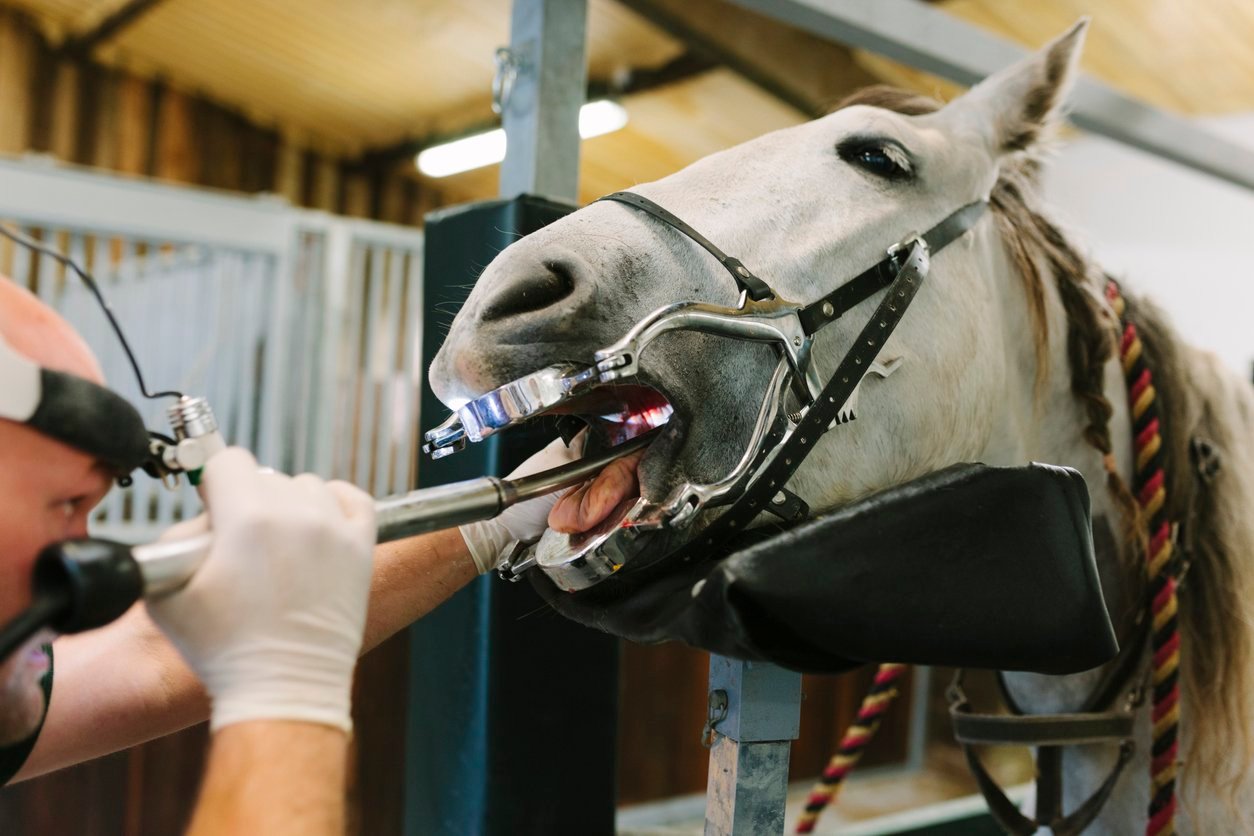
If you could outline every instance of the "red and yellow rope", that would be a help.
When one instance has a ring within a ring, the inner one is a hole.
[[[1172,527],[1164,512],[1166,493],[1159,411],[1152,373],[1145,361],[1143,347],[1134,324],[1124,320],[1126,304],[1113,280],[1107,284],[1107,298],[1123,325],[1120,354],[1127,383],[1133,428],[1135,465],[1134,492],[1150,533],[1146,559],[1148,605],[1152,616],[1152,704],[1151,795],[1146,836],[1168,836],[1175,833],[1175,787],[1178,751],[1180,638],[1178,626],[1177,584]]]
[[[897,681],[906,670],[906,665],[887,663],[879,666],[872,685],[864,698],[854,721],[845,733],[838,749],[808,797],[806,806],[797,823],[796,834],[807,834],[812,832],[822,811],[834,800],[844,779],[858,762],[877,730],[891,702],[898,694]]]
[[[1164,511],[1166,492],[1160,417],[1154,384],[1135,325],[1124,320],[1126,304],[1113,280],[1106,287],[1107,298],[1122,324],[1120,356],[1128,387],[1128,398],[1134,434],[1134,494],[1150,532],[1146,560],[1148,606],[1152,617],[1152,699],[1151,796],[1146,836],[1174,836],[1176,807],[1175,788],[1178,755],[1180,635],[1178,625],[1177,576],[1172,526]],[[895,684],[907,666],[883,663],[842,743],[810,794],[795,831],[799,834],[811,834],[823,810],[834,800],[843,781],[858,762],[897,692]],[[1113,457],[1107,457],[1107,466],[1114,468]]]

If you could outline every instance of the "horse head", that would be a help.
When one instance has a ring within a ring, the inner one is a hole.
[[[1018,465],[1034,459],[1076,467],[1092,488],[1094,527],[1103,592],[1125,638],[1142,601],[1144,521],[1127,486],[1134,470],[1131,418],[1117,338],[1119,319],[1103,297],[1106,277],[1037,206],[1039,155],[1059,121],[1087,24],[1082,22],[1041,50],[945,105],[900,91],[866,91],[824,118],[766,135],[632,190],[677,215],[791,301],[813,303],[883,259],[886,248],[927,230],[971,202],[988,201],[991,211],[934,256],[925,281],[877,358],[895,368],[891,375],[865,376],[857,392],[856,419],[825,431],[787,486],[819,512],[962,461]],[[1249,521],[1254,401],[1247,382],[1218,372],[1216,360],[1182,344],[1155,307],[1137,302],[1135,313],[1169,412],[1163,458],[1172,465],[1173,516],[1193,521],[1189,586],[1180,611],[1184,703],[1190,719],[1186,759],[1199,800],[1214,788],[1242,803],[1196,805],[1197,832],[1233,832],[1238,809],[1249,824],[1251,730],[1248,685],[1254,678],[1254,639],[1247,610],[1254,586],[1254,528]],[[510,246],[488,265],[430,369],[433,388],[450,407],[555,362],[586,366],[652,311],[690,300],[734,307],[741,291],[722,264],[671,225],[617,202],[597,202]],[[579,532],[615,522],[612,510],[636,495],[660,503],[678,484],[716,482],[740,463],[779,361],[780,347],[688,331],[667,332],[639,356],[638,385],[608,390],[624,414],[654,410],[664,398],[674,414],[640,459],[624,459],[556,507],[549,521],[554,531]],[[1101,669],[1065,677],[1007,673],[1006,690],[1029,713],[1075,711],[1104,676]],[[876,292],[819,331],[811,355],[823,381],[833,372],[883,296]],[[1065,753],[1068,807],[1081,803],[1106,773],[1114,749],[1082,747]],[[1188,445],[1192,433],[1219,439],[1233,461],[1213,488],[1201,489],[1192,481]],[[1103,832],[1121,832],[1148,804],[1149,784],[1123,780],[1102,812]],[[1139,708],[1137,759],[1149,764],[1149,711]],[[622,601],[640,598],[650,573],[620,578]],[[708,512],[682,535],[690,539],[715,517]]]
[[[913,114],[860,103],[808,123],[771,133],[702,160],[666,178],[632,189],[678,215],[792,301],[813,302],[884,257],[886,247],[933,226],[965,204],[988,199],[1003,167],[1032,153],[1055,122],[1072,78],[1086,23],[1082,22],[1037,53],[986,80],[939,111]],[[868,377],[859,389],[858,419],[826,434],[789,485],[814,508],[822,510],[961,461],[1026,461],[1022,434],[1013,417],[1033,410],[1035,363],[1024,288],[1008,278],[1014,271],[993,218],[987,214],[971,231],[936,255],[927,280],[905,318],[878,357],[900,363],[891,377]],[[598,201],[507,247],[483,272],[430,368],[431,386],[450,407],[545,366],[563,362],[585,365],[653,310],[688,300],[735,306],[740,291],[719,262],[674,229],[619,203]],[[716,482],[732,469],[746,449],[779,355],[776,347],[689,331],[666,333],[640,355],[639,385],[616,389],[624,411],[652,408],[664,397],[674,412],[665,430],[637,462],[638,488],[619,481],[610,500],[588,514],[567,514],[562,521],[573,531],[592,526],[634,491],[659,502],[676,484]],[[820,333],[812,354],[824,380],[871,314],[879,298],[873,295]]]

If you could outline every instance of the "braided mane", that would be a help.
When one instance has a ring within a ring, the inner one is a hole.
[[[1188,571],[1181,588],[1184,788],[1200,828],[1199,801],[1218,791],[1232,808],[1254,752],[1248,704],[1252,684],[1254,573],[1254,389],[1224,369],[1215,357],[1185,345],[1158,307],[1125,291],[1131,317],[1140,332],[1161,403],[1169,517],[1183,521],[1182,543],[1187,551]],[[1104,388],[1105,367],[1114,354],[1119,325],[1101,299],[1105,274],[1075,246],[1065,233],[1038,210],[1039,159],[1023,154],[1003,166],[989,199],[1003,242],[1026,291],[1037,363],[1035,384],[1039,393],[1049,373],[1049,331],[1047,293],[1056,293],[1066,315],[1066,351],[1072,392],[1087,416],[1082,437],[1108,462],[1113,462],[1110,427],[1112,407]],[[1124,545],[1121,556],[1130,589],[1136,596],[1143,587],[1146,528],[1129,488],[1113,467],[1108,466],[1107,490],[1124,517]],[[865,104],[910,116],[936,112],[943,104],[930,97],[887,86],[873,86],[854,93],[833,109]],[[1202,437],[1221,452],[1222,467],[1207,484],[1200,482],[1190,455],[1190,441]]]

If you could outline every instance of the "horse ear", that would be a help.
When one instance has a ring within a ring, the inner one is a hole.
[[[994,155],[1028,150],[1043,139],[1047,139],[1061,120],[1063,106],[1078,74],[1077,65],[1089,22],[1086,16],[1080,19],[1071,29],[1025,59],[990,76],[945,108],[966,120],[973,120],[988,141]]]

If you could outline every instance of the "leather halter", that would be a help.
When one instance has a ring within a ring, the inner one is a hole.
[[[1054,836],[1077,836],[1091,824],[1109,798],[1134,751],[1135,711],[1144,703],[1145,680],[1136,678],[1142,658],[1148,629],[1142,619],[1078,712],[1050,714],[1024,714],[1008,693],[1000,671],[997,678],[1006,704],[1014,714],[999,715],[974,712],[962,687],[964,670],[958,669],[947,692],[951,722],[970,769],[995,821],[1008,833],[1018,836],[1030,836],[1047,827]],[[974,749],[974,745],[1012,745],[1037,747],[1036,809],[1033,818],[1024,815],[989,774]],[[1097,790],[1069,814],[1062,814],[1062,746],[1098,743],[1115,743],[1120,746],[1116,761]]]
[[[650,571],[678,556],[685,562],[715,558],[721,545],[742,532],[765,509],[793,523],[809,515],[807,503],[785,489],[785,485],[833,423],[909,307],[929,271],[930,258],[972,228],[987,208],[987,201],[976,201],[958,209],[920,236],[914,236],[890,247],[886,257],[815,301],[801,307],[797,314],[807,338],[886,287],[887,292],[814,402],[803,414],[789,435],[781,415],[754,463],[755,477],[738,499],[694,540],[668,554],[632,568],[638,571]],[[731,275],[743,292],[756,300],[780,298],[774,290],[739,261],[727,255],[687,223],[649,199],[630,192],[616,192],[598,200],[616,202],[648,214],[710,252]],[[773,449],[779,451],[767,462],[767,454]]]
[[[591,593],[598,584],[615,590],[622,568],[636,576],[679,554],[686,561],[716,557],[724,540],[740,534],[765,509],[788,521],[801,521],[810,508],[785,485],[827,430],[847,421],[840,418],[885,343],[900,322],[929,270],[931,256],[974,227],[988,205],[983,199],[957,209],[925,233],[912,235],[887,249],[885,257],[811,303],[786,300],[738,259],[732,258],[677,216],[641,195],[619,192],[600,198],[649,215],[712,254],[740,288],[740,299],[732,306],[693,301],[680,301],[648,313],[610,346],[595,352],[593,365],[555,364],[500,387],[458,407],[442,424],[424,434],[423,452],[436,459],[506,428],[547,413],[599,386],[618,385],[640,373],[639,356],[655,339],[669,332],[688,330],[775,346],[779,360],[767,384],[746,450],[725,477],[707,484],[682,481],[660,503],[640,497],[612,525],[574,542],[559,535],[516,548],[498,571],[511,581],[535,568],[565,592]],[[881,291],[881,301],[825,385],[810,356],[817,332]],[[722,514],[696,538],[675,536],[708,508],[722,508]],[[787,409],[788,386],[799,405],[795,412]]]

